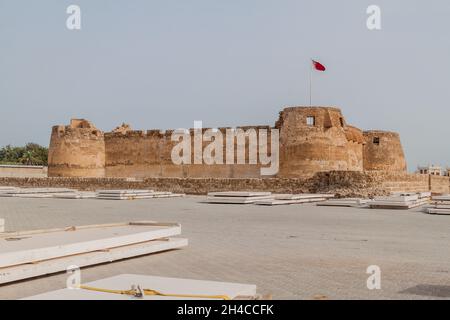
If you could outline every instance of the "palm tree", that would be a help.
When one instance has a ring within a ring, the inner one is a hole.
[[[19,160],[22,163],[28,165],[33,165],[33,164],[35,161],[34,153],[31,151],[25,151]]]

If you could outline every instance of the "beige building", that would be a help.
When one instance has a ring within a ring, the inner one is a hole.
[[[443,170],[442,169],[440,166],[430,165],[432,166],[419,166],[417,170],[417,173],[421,174],[430,175],[440,176],[445,175],[449,175],[447,174],[443,174]],[[448,174],[448,170],[447,168],[447,172]]]

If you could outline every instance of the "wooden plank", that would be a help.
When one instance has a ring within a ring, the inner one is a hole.
[[[154,192],[153,190],[141,189],[121,189],[119,190],[97,190],[97,193],[100,194],[111,194],[115,195],[132,194],[148,194]]]
[[[375,201],[398,202],[405,202],[416,201],[420,198],[419,197],[418,195],[412,195],[410,196],[397,196],[379,197],[375,197]]]
[[[308,199],[288,200],[279,200],[275,199],[261,200],[257,201],[254,203],[255,205],[274,206],[283,205],[300,204],[318,202],[327,200],[324,198],[310,198],[312,199]]]
[[[166,294],[197,295],[207,295],[212,296],[225,295],[233,299],[243,296],[253,297],[257,295],[255,285],[221,282],[159,277],[153,276],[125,274],[84,284],[86,286],[105,289],[124,290],[129,290],[133,284],[141,288],[155,290]],[[26,298],[26,300],[136,300],[136,298],[131,296],[80,289],[62,289]],[[166,297],[162,296],[145,296],[140,300],[202,300],[198,298]],[[215,300],[205,298],[203,300]]]
[[[91,252],[87,253],[52,259],[38,262],[31,264],[26,264],[10,267],[0,268],[0,284],[3,284],[44,275],[65,271],[68,266],[74,265],[80,267],[90,266],[145,255],[184,247],[188,245],[188,240],[181,238],[168,238],[166,239],[154,240],[146,242],[119,247],[107,250]]]
[[[71,193],[55,194],[54,193],[53,198],[62,199],[95,199],[97,196],[96,192],[77,192],[75,193]]]
[[[368,199],[352,198],[349,198],[345,199],[333,199],[318,203],[317,206],[325,206],[344,207],[364,207],[368,205],[368,204],[372,201]]]
[[[432,200],[441,201],[449,201],[450,203],[450,195],[444,195],[440,196],[434,196],[433,195]]]
[[[208,197],[206,201],[207,203],[226,204],[251,204],[257,201],[262,200],[272,199],[272,196],[264,196],[244,197],[221,197],[215,196],[217,197]]]
[[[227,192],[212,192],[208,193],[208,196],[213,197],[247,197],[266,196],[271,196],[271,192],[247,192],[233,191],[229,191]]]
[[[101,225],[80,227],[74,227],[62,229],[43,230],[39,231],[8,233],[0,235],[0,267],[5,267],[71,255],[84,253],[127,245],[178,235],[181,233],[181,226],[177,224],[146,222],[145,221],[120,224]]]
[[[277,200],[293,200],[312,199],[332,198],[333,198],[335,194],[310,194],[304,193],[302,194],[273,194],[273,198]]]
[[[444,215],[450,215],[450,209],[446,209],[432,208],[428,208],[427,211],[429,214]]]
[[[42,193],[46,194],[53,193],[58,193],[73,192],[76,190],[65,188],[20,188],[16,189],[7,193],[16,194],[37,194]]]

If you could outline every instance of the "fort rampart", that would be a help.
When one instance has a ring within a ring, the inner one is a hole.
[[[245,133],[245,139],[240,142],[237,136],[230,142],[225,134],[231,128],[217,128],[222,133],[220,153],[214,152],[216,162],[209,164],[197,160],[193,151],[190,157],[191,163],[175,164],[172,159],[172,153],[178,142],[172,139],[172,131],[149,130],[145,131],[133,131],[128,125],[123,125],[110,132],[104,133],[87,120],[72,120],[69,126],[55,126],[52,130],[49,152],[49,177],[157,178],[234,178],[238,179],[253,178],[308,178],[319,172],[338,171],[360,172],[375,171],[406,172],[406,162],[398,134],[384,131],[363,131],[347,123],[340,109],[332,107],[289,107],[281,111],[278,119],[273,126],[254,126],[237,128]],[[255,148],[249,137],[256,137],[257,145],[265,145],[271,156],[271,131],[277,128],[279,135],[278,143],[279,169],[275,175],[269,176],[261,175],[262,164],[251,151]],[[245,146],[244,162],[238,161],[238,145]],[[226,161],[230,155],[227,147],[230,143],[234,146],[231,163]],[[209,143],[217,138],[212,138],[208,141],[202,141],[202,151],[207,150]],[[189,130],[193,150],[195,145],[194,129]],[[261,141],[261,131],[269,133],[266,141]]]

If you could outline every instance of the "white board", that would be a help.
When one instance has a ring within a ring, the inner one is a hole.
[[[283,205],[300,204],[316,202],[324,201],[327,199],[323,198],[312,198],[310,199],[287,200],[279,200],[275,199],[261,200],[255,202],[254,204],[257,205],[272,206]]]
[[[132,285],[138,285],[143,289],[149,289],[158,291],[167,294],[198,295],[207,295],[212,296],[225,295],[232,299],[241,296],[256,296],[256,285],[209,281],[172,278],[158,277],[143,275],[138,275],[124,274],[118,276],[83,284],[86,286],[105,289],[124,290],[129,290]],[[79,289],[65,289],[54,291],[26,298],[26,300],[137,300],[202,300],[198,298],[167,297],[161,296],[145,296],[141,299],[133,297],[128,295],[124,295]]]
[[[53,198],[64,199],[93,199],[97,197],[97,194],[94,192],[78,192],[74,193],[71,193],[55,194],[54,193]]]
[[[131,194],[148,194],[153,192],[153,190],[146,190],[140,189],[136,190],[132,189],[126,190],[126,189],[124,190],[97,190],[97,193],[102,194],[112,194],[116,195]]]
[[[358,198],[349,198],[345,199],[333,199],[318,203],[317,206],[326,206],[345,207],[363,207],[367,205],[367,204],[371,202],[371,200]]]
[[[17,189],[7,193],[22,194],[30,194],[49,193],[58,193],[73,192],[76,190],[65,188],[19,188]]]
[[[213,197],[246,197],[265,196],[270,196],[271,194],[271,192],[247,192],[233,191],[230,191],[226,192],[212,192],[208,193],[208,196]]]
[[[326,198],[330,198],[334,197],[334,195],[328,194],[309,194],[303,193],[305,194],[273,194],[273,198],[277,200],[298,200],[307,199]]]
[[[450,209],[446,209],[432,208],[428,208],[427,211],[429,214],[444,215],[450,215]]]
[[[207,203],[228,204],[250,204],[255,202],[256,201],[262,200],[273,199],[272,196],[263,196],[243,197],[223,197],[216,196],[212,197],[208,197],[206,201]]]
[[[450,195],[443,195],[441,196],[434,196],[433,195],[432,200],[441,201],[450,201]]]
[[[0,235],[0,268],[3,267],[16,265],[51,259],[59,257],[107,249],[127,245],[178,235],[181,233],[181,225],[174,223],[136,222],[131,223],[89,226],[60,229],[36,231],[8,233]]]
[[[416,201],[420,198],[419,197],[418,195],[412,195],[410,196],[397,196],[379,197],[375,197],[375,201],[398,202],[407,202]]]
[[[155,240],[111,249],[102,251],[98,251],[47,260],[31,264],[26,264],[10,267],[0,268],[0,284],[8,283],[16,281],[35,277],[65,271],[70,266],[75,266],[82,267],[106,263],[129,258],[164,251],[181,248],[188,245],[188,240],[181,238],[168,238],[163,240]]]

